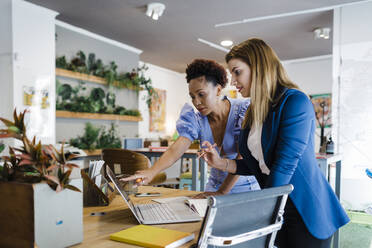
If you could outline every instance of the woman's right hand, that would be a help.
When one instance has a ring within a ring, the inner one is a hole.
[[[129,181],[135,181],[135,186],[146,185],[151,182],[156,175],[157,173],[150,169],[145,169],[147,170],[142,170],[138,171],[133,175],[125,178],[121,178],[120,181],[128,182]]]
[[[208,164],[210,166],[220,170],[224,168],[224,164],[225,164],[223,160],[219,155],[215,148],[213,148],[217,145],[212,145],[210,142],[206,141],[204,141],[201,146],[202,147],[207,147],[205,148],[204,148],[197,154],[202,157]]]

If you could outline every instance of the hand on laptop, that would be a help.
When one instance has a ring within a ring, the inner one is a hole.
[[[146,185],[150,182],[151,182],[154,177],[157,174],[150,169],[146,169],[148,170],[143,170],[137,171],[134,175],[124,178],[120,179],[120,181],[125,181],[123,182],[130,181],[135,181],[135,185],[134,186]]]
[[[208,198],[206,197],[210,196],[225,195],[221,192],[217,191],[215,192],[204,192],[196,195],[191,198],[195,199],[199,199]]]

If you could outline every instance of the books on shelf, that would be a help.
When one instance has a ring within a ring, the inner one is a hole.
[[[168,229],[146,225],[139,225],[132,227],[110,235],[110,239],[115,241],[124,242],[130,244],[138,245],[143,247],[156,248],[173,248],[178,247],[194,239],[195,235],[192,233],[185,232]]]

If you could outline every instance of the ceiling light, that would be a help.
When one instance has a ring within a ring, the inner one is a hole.
[[[221,45],[227,47],[233,46],[231,45],[234,43],[230,40],[224,40],[220,42]]]
[[[229,49],[226,49],[226,48],[219,45],[205,40],[200,38],[197,39],[197,40],[202,43],[207,44],[209,46],[217,49],[227,53],[228,51],[229,53]]]
[[[163,13],[165,9],[165,5],[161,3],[151,3],[147,5],[147,8],[146,15],[150,17],[154,20],[158,20],[160,16],[162,16]]]
[[[331,29],[327,27],[323,28],[317,28],[313,30],[314,38],[315,39],[321,39],[321,38],[325,39],[329,39],[330,35],[330,33]]]

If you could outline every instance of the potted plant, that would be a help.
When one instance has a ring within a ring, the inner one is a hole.
[[[4,162],[0,171],[0,198],[2,202],[0,206],[0,232],[2,236],[0,240],[0,247],[64,247],[82,242],[83,233],[82,226],[82,195],[79,188],[82,188],[82,181],[79,174],[78,166],[68,161],[74,157],[64,153],[63,144],[59,152],[53,145],[42,145],[41,142],[37,142],[35,137],[30,141],[26,134],[26,126],[24,122],[26,111],[17,114],[15,109],[14,114],[14,122],[0,117],[6,128],[0,130],[0,138],[13,138],[23,145],[16,147],[9,147],[9,156],[3,156]],[[76,174],[77,179],[71,179],[71,174]]]

